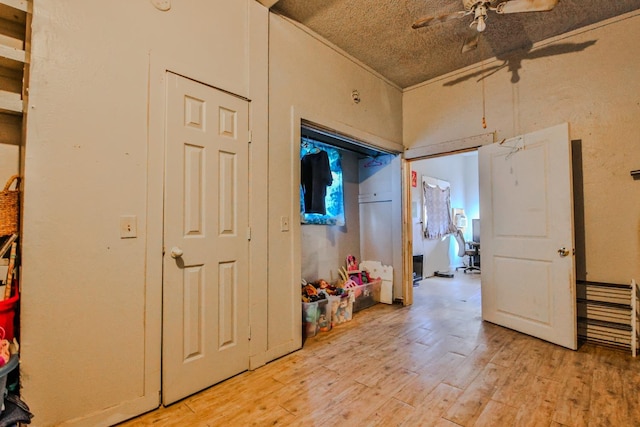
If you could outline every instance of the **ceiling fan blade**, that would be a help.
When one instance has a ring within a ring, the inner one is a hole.
[[[464,43],[463,44],[461,51],[463,53],[476,49],[478,46],[480,34],[476,31],[473,32],[473,33],[466,38]]]
[[[459,11],[461,12],[456,12],[448,14],[441,15],[436,17],[435,16],[425,17],[417,21],[412,24],[412,28],[416,29],[433,25],[446,22],[455,19],[462,17],[469,13],[466,11]]]
[[[500,3],[496,7],[496,13],[501,14],[524,12],[529,12],[548,11],[553,9],[558,4],[559,0],[510,0]]]

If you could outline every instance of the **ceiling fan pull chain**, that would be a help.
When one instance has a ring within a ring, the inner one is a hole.
[[[483,129],[487,129],[486,116],[486,111],[485,90],[485,86],[484,63],[484,48],[483,43],[479,43],[480,47],[481,67],[482,90],[482,125]]]
[[[485,80],[483,75],[482,82],[482,112],[483,110],[482,125],[483,129],[487,129],[486,118],[486,112],[485,91]],[[484,75],[484,71],[482,68],[482,72]]]

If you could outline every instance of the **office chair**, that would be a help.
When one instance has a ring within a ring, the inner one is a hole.
[[[469,258],[468,263],[462,266],[456,267],[456,271],[462,268],[464,269],[464,273],[467,273],[471,271],[476,271],[480,272],[480,267],[474,264],[474,257],[478,255],[478,250],[477,246],[472,249],[467,247],[462,231],[459,228],[455,234],[456,240],[458,244],[458,256],[462,258],[467,257]]]

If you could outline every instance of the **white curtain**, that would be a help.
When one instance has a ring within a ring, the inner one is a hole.
[[[423,181],[423,186],[425,209],[425,238],[430,239],[439,239],[450,234],[456,233],[457,229],[453,223],[451,216],[450,191],[449,187],[443,188],[431,185]]]

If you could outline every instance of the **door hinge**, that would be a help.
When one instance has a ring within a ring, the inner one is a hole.
[[[249,130],[248,135],[249,140],[247,141],[250,143],[252,143],[252,132],[253,131]]]
[[[249,325],[248,330],[248,339],[250,342],[251,338],[251,325]]]
[[[247,227],[247,240],[249,240],[250,242],[251,238],[251,227]]]

